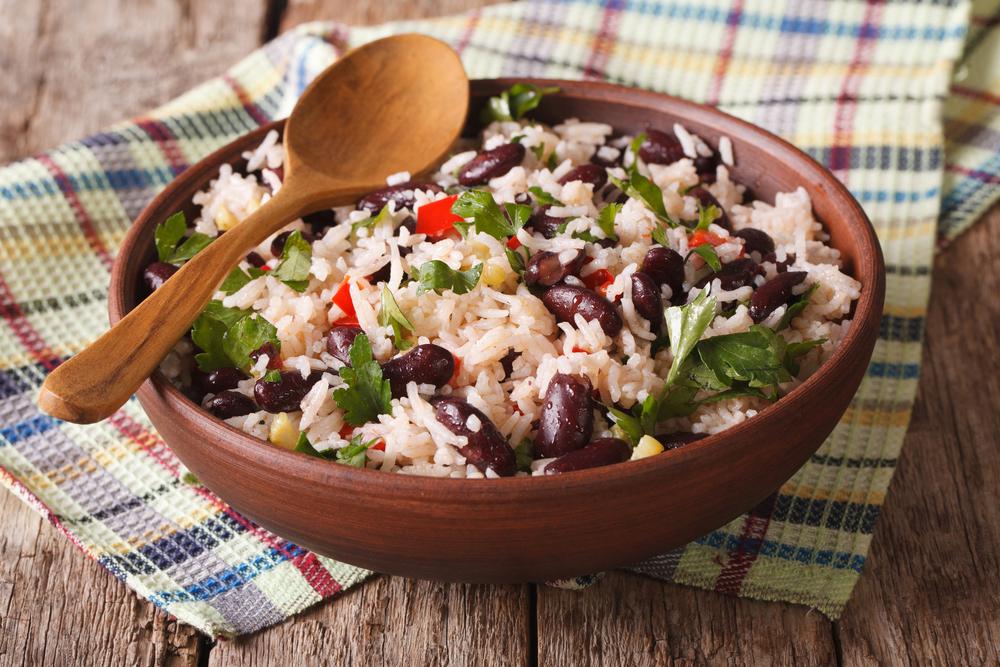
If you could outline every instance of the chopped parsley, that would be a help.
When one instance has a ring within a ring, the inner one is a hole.
[[[154,233],[154,239],[159,261],[174,264],[179,264],[191,258],[211,243],[214,238],[199,232],[194,232],[186,238],[187,226],[185,214],[178,211],[157,226]]]
[[[522,472],[530,472],[531,463],[534,461],[533,452],[533,443],[531,439],[525,438],[519,444],[514,447],[517,469]]]
[[[616,218],[622,207],[622,204],[612,203],[608,203],[600,212],[596,222],[607,238],[614,242],[618,241],[614,226]]]
[[[805,292],[801,294],[795,302],[789,305],[776,326],[775,330],[780,331],[788,327],[795,318],[798,317],[808,304],[812,296],[819,287],[819,282],[812,284]]]
[[[451,290],[457,295],[466,294],[474,288],[479,281],[484,266],[481,262],[467,271],[453,270],[447,264],[439,260],[430,260],[419,267],[413,278],[419,282],[418,289],[418,295],[433,290],[439,294],[445,290]]]
[[[391,409],[391,391],[389,381],[383,377],[381,366],[374,359],[368,337],[362,333],[355,338],[349,350],[350,365],[340,369],[340,375],[346,386],[340,387],[333,392],[333,397],[338,405],[345,413],[345,419],[351,426],[359,426],[374,420],[381,414],[389,413]]]
[[[415,327],[402,311],[387,285],[383,285],[381,296],[378,318],[380,326],[392,328],[393,338],[396,348],[402,351],[411,348],[413,343],[405,339],[405,332],[413,332]]]
[[[275,277],[294,290],[300,292],[304,292],[308,286],[308,278],[311,265],[311,258],[312,252],[310,243],[306,240],[299,231],[294,231],[287,237],[282,253],[281,261],[271,273]]]
[[[361,439],[364,436],[358,435],[352,438],[349,444],[339,449],[335,450],[335,459],[337,463],[348,465],[361,468],[365,466],[367,455],[367,450],[379,440],[377,439],[372,439],[366,442]]]
[[[484,122],[518,120],[525,116],[528,112],[538,107],[544,95],[559,92],[559,87],[541,87],[526,83],[516,83],[499,95],[491,98],[482,112]]]
[[[634,167],[630,172],[629,178],[626,182],[610,177],[611,182],[628,196],[642,201],[648,209],[652,211],[660,221],[672,228],[677,226],[677,222],[672,219],[667,212],[664,203],[662,190],[651,180],[639,173]]]
[[[683,364],[708,327],[715,315],[717,300],[703,291],[693,301],[683,306],[672,306],[664,310],[665,326],[673,353],[673,360],[666,381],[668,387],[678,379]]]
[[[366,218],[352,224],[352,234],[356,234],[362,228],[370,229],[383,222],[389,218],[389,205],[384,205],[377,215]]]
[[[685,260],[696,254],[704,260],[705,264],[709,266],[713,271],[718,272],[722,267],[721,261],[714,247],[708,243],[705,243],[691,248]]]
[[[191,331],[192,340],[202,351],[194,357],[201,371],[208,372],[224,367],[234,367],[246,370],[252,364],[249,354],[267,343],[272,343],[276,349],[280,347],[276,327],[261,316],[248,310],[225,307],[221,301],[213,300],[206,307],[196,320]]]
[[[221,285],[219,289],[228,295],[233,294],[253,280],[267,273],[259,268],[250,266],[245,273],[238,265],[230,273]]]
[[[731,386],[736,382],[746,383],[751,388],[769,387],[791,380],[791,375],[785,366],[786,341],[769,328],[762,325],[752,325],[748,331],[711,337],[699,342],[696,348],[700,359],[719,381]]]
[[[523,255],[517,250],[506,247],[505,246],[504,251],[512,270],[520,276],[523,276],[526,266],[526,261]]]
[[[527,222],[530,217],[532,210],[530,206],[510,203],[505,203],[502,211],[490,192],[479,190],[470,190],[462,193],[452,206],[451,211],[455,214],[467,219],[471,218],[477,232],[483,232],[498,240],[504,241],[508,238],[515,235]]]
[[[699,204],[698,222],[697,223],[694,231],[705,231],[717,219],[721,216],[721,211],[715,205],[703,206]]]
[[[537,202],[543,205],[548,205],[563,206],[562,202],[538,186],[532,186],[528,190]]]

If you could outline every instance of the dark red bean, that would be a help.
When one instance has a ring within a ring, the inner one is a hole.
[[[374,273],[367,276],[368,282],[374,285],[384,282],[388,282],[391,275],[391,262],[384,265]]]
[[[640,146],[639,151],[639,157],[648,164],[671,164],[685,157],[681,142],[674,136],[655,129],[647,129],[645,132],[646,138]]]
[[[468,444],[459,450],[468,462],[484,473],[491,468],[498,476],[513,476],[517,471],[516,457],[512,448],[489,418],[482,412],[461,399],[454,397],[439,397],[432,400],[435,410],[435,418],[453,433],[468,438]],[[479,430],[474,432],[468,428],[467,422],[470,415],[475,415],[481,424]]]
[[[227,390],[219,393],[209,400],[206,405],[206,409],[215,416],[221,419],[227,419],[232,417],[243,416],[254,412],[258,409],[254,402],[249,397],[234,391]]]
[[[264,266],[266,262],[261,255],[256,252],[252,251],[247,254],[245,258],[247,262],[251,266],[255,268],[260,268]]]
[[[386,187],[369,193],[357,201],[356,207],[360,210],[367,210],[373,215],[378,214],[390,200],[394,202],[397,211],[403,208],[413,209],[415,202],[414,190],[427,191],[438,193],[442,191],[441,187],[431,182],[414,182],[409,182]]]
[[[432,384],[439,388],[448,383],[455,371],[455,360],[451,352],[440,346],[433,344],[425,344],[417,346],[407,353],[389,360],[382,364],[382,372],[384,377],[389,380],[393,397],[398,398],[406,395],[406,387],[409,382],[415,382],[419,384]]]
[[[694,188],[688,193],[698,199],[702,207],[715,206],[720,213],[719,217],[715,219],[714,223],[728,230],[732,229],[731,223],[725,210],[714,196],[706,188],[698,186]]]
[[[278,234],[272,241],[270,247],[270,251],[273,256],[278,257],[282,255],[287,240],[295,230],[290,230]],[[312,236],[308,232],[300,231],[301,236],[308,242],[312,243]]]
[[[603,297],[588,289],[581,287],[566,285],[556,285],[547,290],[542,297],[542,301],[549,311],[553,313],[559,321],[573,323],[575,314],[579,314],[587,321],[597,320],[606,334],[613,337],[619,333],[623,325],[623,320],[613,304]]]
[[[593,432],[593,418],[592,385],[585,376],[570,375],[559,373],[552,378],[545,393],[538,423],[534,446],[535,457],[544,458],[557,457],[585,446],[589,441]]]
[[[672,293],[672,300],[677,303],[684,298],[683,289],[683,284],[685,276],[683,257],[673,249],[656,245],[651,248],[644,258],[641,268],[641,272],[649,276],[660,286],[665,285],[670,286]]]
[[[777,274],[778,273],[783,273],[787,271],[789,267],[795,264],[796,258],[795,254],[788,253],[785,260],[781,262],[777,261],[774,251],[765,255],[762,261],[767,262],[771,262],[775,264]]]
[[[258,405],[263,409],[273,413],[293,411],[299,409],[301,401],[318,378],[312,375],[307,379],[302,377],[298,370],[280,371],[280,378],[273,383],[262,378],[255,383],[254,390],[254,396]]]
[[[581,449],[567,453],[547,464],[543,471],[545,475],[561,474],[573,471],[604,466],[625,461],[631,458],[632,451],[628,444],[617,438],[599,438]]]
[[[273,370],[281,367],[281,358],[278,350],[273,343],[268,342],[248,355],[255,364],[262,354],[268,354],[268,361],[267,368]]]
[[[559,228],[567,222],[566,218],[552,216],[548,214],[549,206],[544,206],[534,213],[533,213],[526,226],[542,234],[545,238],[550,239],[557,236]]]
[[[600,156],[600,151],[599,150],[594,153],[590,159],[590,162],[599,166],[606,168],[610,168],[620,166],[624,153],[623,151],[619,151],[618,156],[612,160],[606,159]]]
[[[606,169],[595,164],[582,164],[572,169],[559,180],[559,183],[564,185],[574,181],[581,181],[585,183],[589,183],[593,185],[593,191],[596,192],[606,184],[608,180]]]
[[[204,394],[212,393],[216,394],[226,390],[231,390],[236,388],[239,382],[249,377],[237,368],[221,368],[207,373],[205,373],[197,369],[192,372],[192,380]]]
[[[716,169],[719,163],[718,157],[714,154],[710,156],[698,156],[693,162],[696,171],[702,181],[708,183],[714,183],[717,177],[716,173]]]
[[[695,286],[702,287],[708,284],[715,278],[719,278],[722,289],[731,290],[750,285],[754,285],[754,278],[762,273],[759,265],[751,259],[744,257],[723,265],[720,271],[708,275],[697,282]]]
[[[302,220],[309,226],[314,236],[318,238],[322,236],[326,229],[337,224],[336,215],[332,209],[325,209],[302,216]]]
[[[530,194],[526,192],[522,192],[515,195],[514,200],[514,204],[525,205],[533,205],[533,200]]]
[[[178,270],[178,267],[164,262],[154,262],[145,268],[143,272],[143,280],[147,287],[153,292],[157,289]]]
[[[459,183],[464,186],[473,186],[483,184],[493,178],[503,176],[523,161],[526,151],[525,147],[519,143],[508,143],[480,153],[462,167],[458,175]]]
[[[733,236],[743,239],[745,252],[758,252],[763,259],[775,251],[775,247],[773,239],[764,231],[757,229],[748,227],[733,232]]]
[[[410,234],[416,233],[416,219],[411,215],[407,215],[402,221],[399,226],[401,228],[406,228]],[[402,247],[400,250],[403,251]]]
[[[504,380],[508,379],[513,374],[513,362],[522,354],[512,348],[510,348],[503,358],[500,359],[500,363],[504,371]]]
[[[584,251],[579,251],[569,263],[563,265],[559,260],[559,253],[548,251],[541,251],[530,257],[524,272],[524,282],[528,285],[539,285],[547,287],[554,285],[570,275],[577,275],[582,267],[585,256]]]
[[[665,450],[671,450],[679,448],[685,445],[706,438],[707,434],[700,433],[680,432],[673,432],[675,433],[659,434],[654,437],[661,443]]]
[[[749,309],[750,315],[754,322],[758,323],[766,319],[774,310],[788,302],[792,294],[792,288],[804,281],[808,274],[803,271],[790,271],[779,274],[755,290],[751,298]]]
[[[332,327],[327,337],[326,344],[328,353],[338,360],[345,364],[350,364],[349,350],[356,337],[363,332],[361,328],[354,326],[349,326],[341,325]]]
[[[652,329],[658,328],[663,319],[663,304],[660,289],[652,277],[642,272],[635,272],[632,277],[632,299],[636,312],[650,323]]]

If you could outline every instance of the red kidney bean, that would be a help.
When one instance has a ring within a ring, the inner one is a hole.
[[[777,261],[774,251],[764,256],[762,262],[771,262],[775,264],[776,272],[779,273],[783,273],[787,271],[789,267],[795,264],[796,260],[795,254],[788,253],[785,260],[781,262]]]
[[[803,271],[790,271],[777,275],[763,285],[756,289],[750,300],[749,312],[752,319],[757,323],[761,322],[780,306],[786,304],[791,297],[791,291],[793,287],[804,281],[808,274]]]
[[[317,379],[312,375],[308,378],[303,378],[298,370],[280,371],[280,378],[275,383],[262,378],[254,384],[254,396],[258,405],[264,410],[274,413],[298,410],[302,400]]]
[[[654,129],[647,129],[645,132],[646,138],[639,148],[639,157],[648,164],[671,164],[685,157],[681,142],[673,135]]]
[[[258,409],[254,402],[249,397],[234,391],[226,390],[215,395],[206,405],[206,409],[215,416],[221,419],[227,419],[232,417],[243,416],[254,412]]]
[[[619,151],[618,157],[612,160],[609,160],[601,157],[598,150],[591,156],[590,161],[592,163],[605,168],[610,168],[620,166],[624,153],[623,151]]]
[[[339,325],[331,328],[326,341],[326,345],[328,353],[338,360],[346,364],[350,364],[349,350],[356,337],[363,332],[361,328],[355,326]]]
[[[575,181],[581,181],[585,183],[589,183],[593,185],[593,191],[596,192],[606,184],[608,180],[606,169],[595,164],[582,164],[572,169],[559,179],[559,183],[563,185]]]
[[[535,456],[539,458],[557,457],[585,446],[589,441],[593,431],[593,416],[592,385],[586,376],[560,374],[553,376],[544,395],[544,400],[540,413],[534,445]]]
[[[722,266],[721,270],[703,278],[695,284],[699,287],[703,287],[708,284],[715,278],[719,278],[722,289],[731,290],[741,287],[754,284],[754,278],[761,273],[761,269],[752,259],[744,257],[737,259]]]
[[[554,285],[570,275],[577,275],[582,267],[585,256],[584,251],[579,251],[569,263],[563,265],[559,260],[559,253],[548,251],[542,251],[531,256],[527,263],[524,273],[524,282],[528,285],[539,285],[547,287]]]
[[[548,214],[549,206],[544,206],[534,213],[533,213],[526,226],[542,234],[545,238],[550,239],[556,236],[560,227],[567,222],[566,218],[552,216]]]
[[[204,394],[211,393],[216,394],[226,390],[230,390],[235,389],[240,381],[249,377],[237,368],[222,368],[206,373],[205,373],[196,368],[192,372],[192,380]]]
[[[178,267],[167,263],[157,261],[146,267],[143,272],[143,280],[147,287],[153,292],[165,283],[167,279],[177,272]]]
[[[642,272],[635,272],[632,276],[632,299],[636,312],[650,323],[652,329],[658,328],[663,319],[663,305],[660,290],[653,278]]]
[[[493,178],[502,176],[523,161],[526,151],[525,147],[519,143],[508,143],[480,153],[462,167],[458,175],[458,180],[460,184],[467,187],[483,184]]]
[[[516,456],[509,444],[489,418],[482,412],[461,399],[454,397],[439,397],[432,400],[435,410],[435,418],[453,433],[468,438],[468,444],[459,450],[468,462],[484,473],[490,467],[498,476],[513,476],[517,470]],[[481,424],[479,430],[474,432],[468,428],[467,422],[470,415],[475,415]]]
[[[701,203],[702,207],[715,206],[721,215],[715,219],[714,223],[728,230],[732,229],[731,223],[725,210],[714,196],[704,187],[699,186],[692,189],[688,194],[692,195]]]
[[[626,461],[631,457],[632,450],[623,440],[616,438],[599,438],[582,448],[563,455],[546,465],[544,469],[544,475],[560,474],[585,469],[598,467]]]
[[[389,201],[393,201],[397,211],[403,208],[412,209],[415,203],[414,190],[427,191],[438,193],[442,191],[441,187],[431,182],[414,182],[409,182],[386,187],[367,194],[357,201],[356,208],[360,210],[367,210],[373,215],[378,214]]]
[[[525,205],[533,205],[533,200],[530,194],[526,192],[522,192],[515,195],[514,200],[514,204]]]
[[[288,239],[295,230],[290,230],[278,234],[272,241],[270,245],[270,251],[273,256],[280,257],[282,254]],[[312,237],[310,233],[302,231],[299,232],[306,242],[312,243]]]
[[[389,360],[382,365],[383,376],[389,380],[393,398],[398,398],[406,395],[406,385],[410,382],[421,384],[432,384],[439,388],[448,383],[455,371],[455,360],[451,352],[444,348],[435,344],[425,344],[417,346],[407,353]]]
[[[252,251],[247,254],[245,258],[247,262],[251,266],[255,268],[260,268],[264,266],[266,262],[261,255],[256,252]]]
[[[399,226],[399,228],[406,228],[410,234],[416,233],[416,219],[411,215],[407,215],[402,221]],[[400,248],[401,253],[404,249],[404,248]],[[405,250],[410,250],[406,247]]]
[[[503,358],[500,359],[500,363],[504,371],[504,380],[508,379],[513,374],[513,362],[522,354],[512,348],[510,348]]]
[[[673,432],[675,433],[659,434],[654,437],[661,443],[665,450],[671,450],[679,448],[685,445],[706,438],[707,434],[700,433],[680,432]]]
[[[683,286],[685,275],[683,257],[673,249],[656,245],[652,247],[645,256],[641,268],[641,272],[649,276],[660,286],[665,285],[670,287],[673,295],[672,300],[677,303],[684,299]]]
[[[315,237],[321,237],[327,228],[337,225],[336,215],[332,209],[325,209],[302,216],[302,220],[309,226],[312,232]]]
[[[597,320],[606,334],[610,336],[616,336],[624,325],[621,316],[611,302],[591,290],[582,287],[566,285],[557,285],[548,289],[542,297],[542,301],[549,311],[553,313],[559,321],[573,323],[575,314],[579,314],[587,321]]]
[[[719,163],[718,157],[714,154],[710,156],[699,156],[693,160],[695,169],[702,181],[708,183],[714,183],[717,177],[716,173],[716,169]]]
[[[248,355],[255,364],[262,354],[268,354],[268,361],[267,368],[271,370],[280,368],[281,362],[280,353],[273,343],[268,342]]]
[[[774,240],[765,232],[758,229],[748,227],[733,232],[733,236],[743,239],[745,251],[749,253],[754,252],[760,253],[762,260],[775,251]]]
[[[367,281],[373,285],[384,282],[388,282],[391,275],[391,262],[384,265],[374,273],[367,276]]]

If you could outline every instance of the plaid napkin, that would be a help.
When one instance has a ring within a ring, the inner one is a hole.
[[[876,518],[894,470],[914,400],[934,247],[959,233],[1000,196],[999,0],[970,4],[960,1],[906,2],[723,0],[552,0],[495,6],[468,15],[366,28],[316,23],[288,32],[213,80],[148,115],[0,170],[0,473],[5,484],[41,512],[78,547],[165,611],[215,636],[247,633],[274,624],[365,579],[369,572],[316,555],[255,526],[201,486],[186,484],[183,470],[133,401],[105,423],[85,427],[59,422],[37,412],[32,400],[47,371],[82,348],[107,326],[105,295],[113,255],[131,221],[149,199],[187,166],[241,134],[287,112],[309,79],[346,47],[399,31],[421,31],[443,38],[459,49],[471,77],[537,76],[610,80],[708,102],[787,137],[833,170],[866,208],[884,244],[889,287],[880,341],[859,394],[828,441],[790,481],[753,511],[687,546],[633,568],[655,577],[744,596],[806,604],[835,618],[843,608],[864,564]]]

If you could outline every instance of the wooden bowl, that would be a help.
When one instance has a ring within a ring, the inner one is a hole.
[[[736,154],[735,179],[749,187],[756,198],[771,201],[776,193],[804,186],[851,274],[863,284],[850,329],[831,359],[808,380],[759,415],[724,432],[664,454],[645,459],[553,477],[524,477],[489,480],[439,479],[384,473],[327,462],[271,446],[223,423],[188,400],[159,373],[154,374],[138,391],[138,398],[167,444],[204,484],[240,512],[279,535],[320,553],[358,566],[404,576],[466,582],[522,582],[576,576],[634,563],[678,546],[719,527],[754,506],[788,479],[823,442],[847,407],[866,370],[878,333],[884,293],[884,266],[877,237],[860,206],[830,172],[780,138],[717,110],[668,96],[609,84],[538,80],[539,85],[559,85],[561,93],[546,97],[535,116],[550,123],[569,117],[610,123],[617,131],[635,132],[651,126],[669,130],[677,121],[715,145],[723,134],[732,138]],[[135,305],[143,268],[152,260],[154,227],[177,210],[193,211],[189,200],[228,162],[241,167],[241,153],[256,146],[277,122],[246,135],[183,172],[145,209],[127,236],[112,273],[109,308],[113,323]],[[473,119],[487,97],[511,85],[515,80],[473,81]]]

